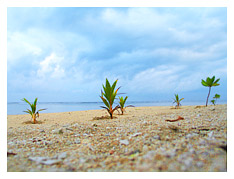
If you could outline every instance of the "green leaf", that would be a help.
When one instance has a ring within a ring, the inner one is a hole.
[[[109,108],[108,108],[104,106],[100,106],[100,107],[105,109],[109,112],[110,112]]]
[[[127,95],[124,100],[124,105],[128,97]]]
[[[100,96],[105,105],[109,108],[110,108],[110,106],[106,99],[101,96]]]
[[[217,79],[214,83],[218,83],[220,79],[221,78]]]
[[[36,112],[42,111],[48,109],[46,108],[44,109],[40,109]]]
[[[116,86],[118,80],[116,80],[113,84],[111,88],[111,93],[113,93]]]
[[[213,84],[211,85],[213,86],[219,86],[221,84],[215,83]]]
[[[211,79],[211,83],[212,85],[215,79],[215,76],[214,75]]]
[[[181,101],[185,98],[182,98],[178,101]]]
[[[209,87],[208,86],[208,85],[203,79],[201,82],[203,86]]]
[[[32,115],[32,114],[31,110],[27,109],[27,111],[22,111],[28,113],[31,115]]]
[[[35,98],[34,105],[36,108],[38,98]]]
[[[30,105],[31,107],[31,103],[25,98],[23,98],[22,101],[24,101]]]

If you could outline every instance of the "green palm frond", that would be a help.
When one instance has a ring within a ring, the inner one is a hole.
[[[218,99],[219,97],[220,99],[220,95],[219,94],[215,94],[214,98]]]
[[[207,96],[206,105],[207,106],[210,93],[211,89],[211,87],[215,86],[219,86],[221,84],[218,83],[220,79],[220,78],[216,80],[215,81],[215,76],[214,76],[211,78],[207,77],[205,82],[202,78],[201,84],[206,87],[209,87],[209,91]]]
[[[176,104],[177,109],[180,105],[181,107],[181,103],[180,103],[184,98],[179,99],[179,98],[178,94],[174,94],[175,98],[176,99],[172,99],[174,100],[173,103],[177,103]]]
[[[22,111],[28,113],[31,115],[32,115],[32,114],[31,110],[27,109],[27,111]]]
[[[31,107],[31,103],[25,98],[23,98],[22,101],[24,101],[30,105]]]
[[[27,99],[23,98],[22,100],[29,104],[31,108],[31,110],[29,109],[26,110],[28,111],[22,111],[28,113],[32,116],[32,117],[34,121],[35,124],[36,120],[36,117],[39,117],[39,111],[47,110],[45,109],[39,109],[36,113],[36,109],[37,103],[38,98],[35,98],[34,103],[31,104]]]
[[[106,107],[102,106],[101,107],[105,109],[107,109],[107,110],[109,113],[112,119],[113,112],[116,110],[116,107],[119,108],[116,106],[114,109],[113,107],[114,101],[117,95],[118,95],[118,91],[120,87],[115,90],[116,85],[118,81],[119,80],[114,81],[114,82],[111,86],[107,78],[106,79],[106,84],[104,85],[102,85],[104,91],[101,90],[101,94],[100,98],[101,98]]]

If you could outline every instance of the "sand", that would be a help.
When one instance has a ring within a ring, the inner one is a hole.
[[[7,138],[8,144],[8,171],[13,172],[24,171],[28,172],[33,171],[47,171],[51,172],[62,171],[69,172],[73,171],[77,172],[84,171],[102,172],[109,171],[190,171],[218,171],[222,172],[227,171],[227,105],[205,106],[182,106],[179,110],[170,106],[152,107],[128,107],[125,114],[121,115],[116,112],[113,119],[97,119],[103,116],[109,116],[105,109],[57,113],[42,113],[38,119],[39,124],[31,124],[31,118],[29,114],[21,115],[8,115],[7,120],[8,134]],[[169,122],[178,118],[178,116],[182,116],[182,120],[174,122]]]

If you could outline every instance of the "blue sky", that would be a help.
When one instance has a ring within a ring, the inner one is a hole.
[[[101,101],[99,97],[102,85],[107,77],[112,82],[119,78],[117,86],[121,86],[120,91],[128,95],[130,101],[153,101],[162,100],[169,101],[174,97],[174,93],[177,93],[186,100],[205,100],[209,89],[201,86],[201,80],[214,75],[220,79],[220,86],[212,88],[211,96],[218,92],[223,100],[227,100],[227,8],[142,8],[31,8],[7,8],[7,97],[9,102],[16,102],[25,97],[31,101],[37,96],[41,102],[78,101]]]

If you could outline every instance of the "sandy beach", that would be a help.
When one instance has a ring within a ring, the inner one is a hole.
[[[179,109],[175,109],[170,106],[156,107],[128,107],[124,116],[114,112],[114,119],[98,118],[109,115],[104,109],[96,110],[81,111],[57,113],[42,113],[38,119],[39,124],[31,124],[31,116],[27,114],[23,115],[8,115],[7,120],[7,135],[8,149],[7,166],[8,172],[17,172],[21,171],[28,172],[58,172],[105,172],[109,171],[118,172],[160,172],[176,171],[213,172],[227,172],[227,105],[206,106],[183,106]],[[173,122],[180,116],[182,120]]]

